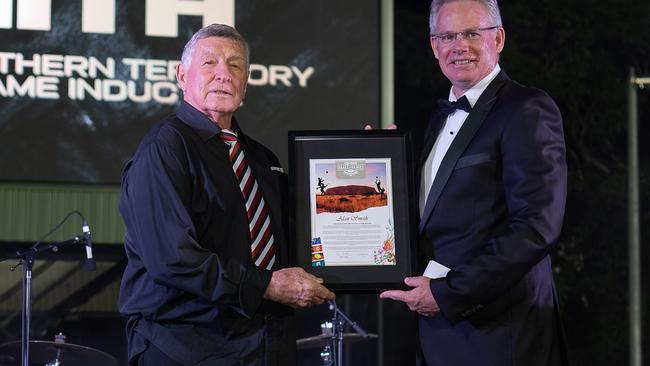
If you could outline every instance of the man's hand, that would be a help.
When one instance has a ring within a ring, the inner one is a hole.
[[[277,270],[273,272],[271,280],[264,295],[265,299],[275,301],[296,308],[302,308],[311,306],[315,304],[321,304],[326,300],[335,300],[335,294],[322,285],[323,280],[306,272],[302,268],[295,267]]]
[[[373,124],[369,123],[365,124],[363,129],[366,130],[372,130],[374,129]],[[395,130],[399,127],[395,124],[391,124],[385,129],[390,130]]]
[[[429,284],[431,279],[421,276],[419,277],[408,277],[404,279],[405,284],[414,288],[408,291],[392,290],[383,292],[379,295],[381,299],[391,299],[403,302],[407,304],[411,311],[415,311],[424,316],[434,316],[440,313],[440,309],[431,292]]]

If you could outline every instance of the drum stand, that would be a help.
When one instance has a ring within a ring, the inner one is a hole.
[[[86,243],[86,238],[81,235],[69,240],[57,243],[52,243],[40,246],[39,245],[26,249],[17,251],[15,254],[0,259],[0,262],[9,259],[15,258],[19,259],[19,263],[10,268],[13,272],[19,264],[23,266],[22,290],[22,315],[21,319],[22,327],[22,359],[21,366],[29,366],[29,345],[30,331],[31,309],[32,270],[34,265],[36,254],[40,252],[49,250],[56,252],[63,246],[73,244]]]
[[[329,309],[334,311],[334,312],[331,324],[332,330],[332,347],[326,346],[321,353],[321,357],[323,360],[325,366],[343,366],[343,334],[346,323],[350,325],[362,338],[367,338],[369,334],[354,321],[347,316],[338,306],[335,301],[329,299]],[[332,355],[335,357],[331,357],[330,349],[334,351]],[[327,322],[324,324],[327,326]]]

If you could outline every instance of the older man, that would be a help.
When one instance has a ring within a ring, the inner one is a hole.
[[[322,281],[298,268],[280,269],[287,260],[288,252],[282,206],[286,177],[273,153],[243,133],[233,116],[245,97],[249,66],[248,44],[237,31],[226,25],[211,25],[198,31],[185,46],[176,76],[184,98],[179,110],[159,123],[145,136],[133,158],[124,168],[120,208],[127,230],[125,245],[129,261],[123,277],[120,294],[120,311],[129,317],[127,328],[130,363],[134,365],[286,365],[294,363],[295,351],[291,307],[305,307],[334,298],[334,294],[321,285]]]
[[[421,217],[419,227],[422,247],[428,257],[451,269],[443,278],[412,277],[404,280],[412,289],[408,291],[387,291],[380,296],[402,301],[419,314],[420,349],[428,365],[560,365],[566,362],[566,357],[549,254],[560,233],[566,197],[566,173],[565,150],[561,115],[553,100],[541,90],[523,86],[509,79],[497,62],[505,43],[505,34],[496,0],[434,0],[431,6],[430,20],[431,46],[442,71],[452,84],[448,100],[441,101],[437,112],[426,127],[421,155],[420,206]]]

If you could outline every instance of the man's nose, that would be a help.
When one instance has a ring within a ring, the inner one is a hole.
[[[463,53],[469,50],[469,41],[463,37],[459,37],[454,41],[453,48],[453,52],[458,53]]]
[[[224,62],[219,62],[216,67],[215,74],[215,78],[217,81],[224,82],[228,82],[232,80],[232,76],[228,67],[226,63]]]

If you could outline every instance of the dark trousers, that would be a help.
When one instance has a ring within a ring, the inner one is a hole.
[[[151,343],[149,343],[147,349],[141,354],[139,356],[137,366],[181,366],[183,365],[171,359],[158,348]]]

